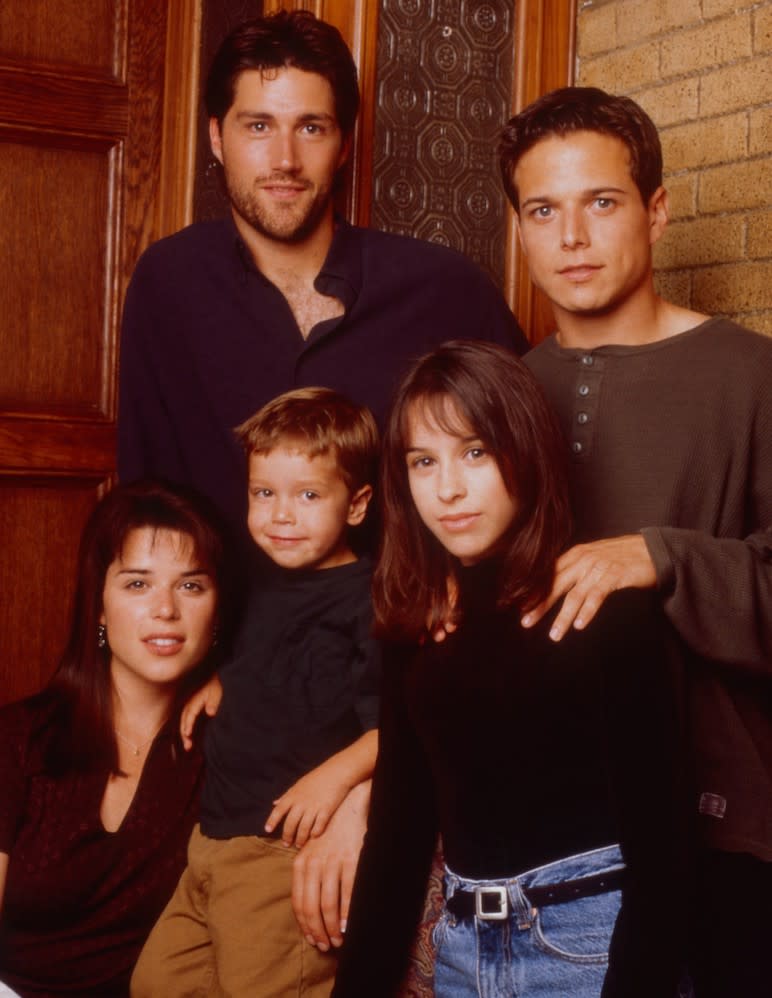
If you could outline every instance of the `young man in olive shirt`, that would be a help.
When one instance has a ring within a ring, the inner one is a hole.
[[[651,249],[665,229],[669,217],[657,128],[634,102],[591,88],[567,88],[544,96],[508,123],[500,147],[504,184],[516,211],[520,238],[534,282],[550,297],[558,331],[526,358],[558,411],[571,447],[571,485],[579,543],[559,559],[551,597],[522,619],[530,627],[557,601],[563,600],[550,635],[559,641],[570,627],[586,627],[610,591],[627,587],[655,588],[684,647],[694,783],[688,807],[699,837],[691,962],[698,997],[760,995],[768,984],[765,945],[772,931],[769,898],[772,887],[772,725],[769,718],[772,699],[772,463],[772,342],[729,321],[698,314],[661,299],[654,290]]]

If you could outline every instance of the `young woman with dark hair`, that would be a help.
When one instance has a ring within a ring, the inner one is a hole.
[[[676,727],[663,639],[663,622],[647,592],[618,593],[586,632],[575,631],[558,644],[549,639],[549,621],[532,630],[522,629],[520,615],[550,588],[555,557],[569,541],[570,525],[563,465],[565,447],[552,414],[528,370],[508,352],[486,344],[453,342],[417,362],[399,388],[384,440],[382,464],[383,542],[373,591],[378,631],[391,642],[382,701],[381,738],[369,819],[334,996],[341,998],[395,996],[417,924],[437,833],[442,836],[446,867],[444,904],[436,930],[435,994],[440,998],[516,996],[670,998],[677,992],[678,955],[673,912],[660,889],[675,887],[677,868],[672,762]],[[432,639],[451,620],[443,641]]]
[[[56,673],[42,694],[0,709],[0,979],[22,995],[124,996],[139,949],[172,892],[185,862],[185,848],[197,815],[202,769],[202,754],[182,752],[177,733],[179,706],[214,666],[212,648],[217,630],[225,637],[229,628],[224,609],[232,602],[225,545],[216,515],[206,502],[186,491],[150,481],[116,488],[99,502],[86,526],[81,543],[71,636]]]

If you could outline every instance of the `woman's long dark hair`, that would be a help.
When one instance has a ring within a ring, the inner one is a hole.
[[[397,392],[385,433],[381,466],[382,540],[374,580],[374,608],[377,634],[395,640],[414,640],[453,617],[452,590],[459,565],[421,521],[410,493],[406,455],[409,444],[408,421],[410,410],[418,406],[448,432],[459,433],[458,417],[467,423],[495,458],[509,494],[516,500],[517,514],[502,544],[497,604],[529,608],[546,596],[553,581],[555,560],[570,539],[570,514],[565,470],[566,446],[555,416],[529,370],[513,353],[495,345],[473,341],[452,341],[418,360],[405,376]]]
[[[111,772],[118,773],[118,750],[114,729],[109,647],[98,647],[98,627],[102,611],[103,591],[108,568],[119,556],[130,533],[137,529],[172,530],[190,538],[196,559],[211,576],[217,591],[218,633],[226,643],[230,630],[230,611],[234,595],[226,533],[218,514],[209,502],[191,490],[154,480],[146,480],[116,487],[97,504],[85,526],[80,543],[75,596],[69,640],[45,694],[54,705],[56,732],[47,755],[47,767],[53,775],[107,763]],[[178,693],[178,703],[215,668],[212,652],[182,681]]]

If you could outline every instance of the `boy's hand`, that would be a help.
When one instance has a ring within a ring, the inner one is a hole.
[[[312,838],[300,851],[294,861],[292,892],[292,904],[298,924],[307,941],[324,952],[342,945],[356,868],[365,832],[369,805],[371,781],[367,780],[353,788],[332,817],[324,834],[317,838]]]
[[[193,744],[192,736],[195,723],[202,710],[211,718],[216,714],[222,698],[222,686],[217,673],[211,679],[188,700],[182,711],[180,721],[180,733],[185,751],[190,750]]]
[[[351,788],[349,768],[339,764],[336,757],[332,757],[300,779],[274,802],[274,807],[265,825],[265,831],[270,835],[283,819],[282,840],[285,845],[301,848],[308,842],[309,838],[321,835],[330,819]]]

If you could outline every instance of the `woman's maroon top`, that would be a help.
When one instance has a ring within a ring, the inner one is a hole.
[[[23,996],[71,995],[110,998],[128,995],[128,981],[143,942],[172,893],[186,861],[186,845],[198,814],[198,801],[203,772],[200,752],[184,753],[171,723],[155,737],[134,798],[119,829],[107,833],[100,820],[100,807],[109,775],[107,768],[96,764],[90,771],[53,778],[44,769],[45,752],[55,732],[55,715],[51,699],[41,696],[0,708],[0,850],[10,855],[5,893],[0,919],[0,979]]]

